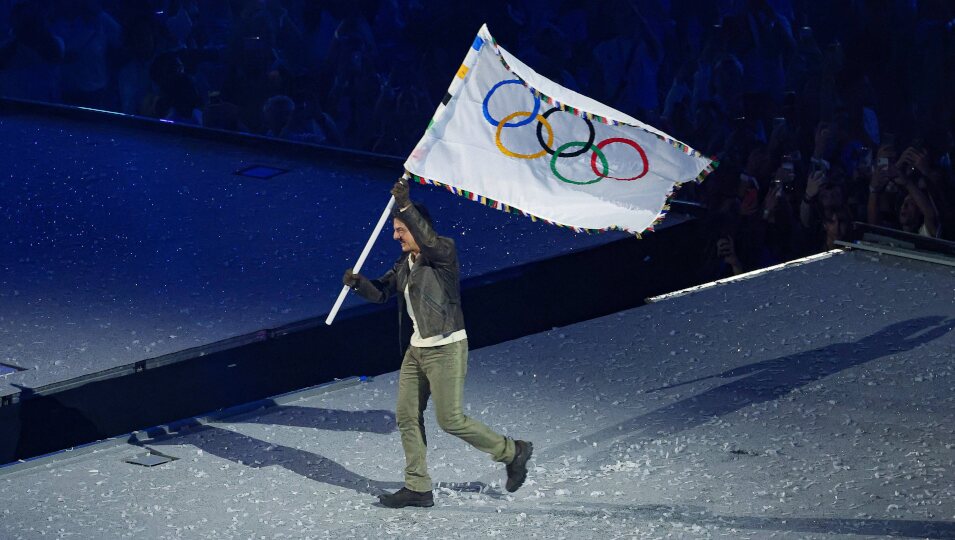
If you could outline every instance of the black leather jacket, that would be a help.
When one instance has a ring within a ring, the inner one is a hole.
[[[448,335],[465,327],[460,297],[460,271],[455,244],[452,239],[438,235],[428,223],[413,206],[409,206],[403,211],[395,211],[393,216],[405,223],[420,249],[413,267],[409,268],[408,261],[409,253],[403,253],[392,268],[378,279],[371,280],[359,275],[359,281],[355,288],[360,295],[371,302],[384,303],[392,296],[397,295],[399,312],[399,329],[408,315],[403,292],[407,283],[418,332],[422,338]]]

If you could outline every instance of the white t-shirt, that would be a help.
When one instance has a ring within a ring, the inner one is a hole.
[[[941,236],[939,235],[933,236],[928,230],[926,225],[923,223],[920,227],[917,234],[918,234],[922,236],[933,238]],[[940,226],[939,225],[937,232],[941,233],[940,229]]]
[[[407,283],[404,291],[404,295],[408,313],[412,321],[413,329],[413,334],[411,338],[411,345],[420,348],[438,347],[467,339],[465,328],[444,336],[440,335],[424,338],[419,333],[409,294],[409,286]],[[414,267],[413,255],[408,257],[409,270]]]

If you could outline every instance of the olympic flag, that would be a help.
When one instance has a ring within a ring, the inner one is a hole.
[[[492,207],[580,231],[622,230],[639,235],[664,218],[668,199],[682,182],[701,179],[715,167],[715,162],[663,132],[585,96],[562,87],[534,72],[496,43],[485,25],[480,31],[429,126],[404,165],[409,176],[421,183],[443,186],[453,192]]]

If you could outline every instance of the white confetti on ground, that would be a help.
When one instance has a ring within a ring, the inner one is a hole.
[[[179,460],[150,469],[122,462],[142,449],[125,446],[0,477],[0,537],[7,538],[444,538],[828,538],[891,537],[952,538],[955,534],[955,302],[953,270],[921,263],[847,254],[471,352],[465,399],[467,412],[511,436],[533,440],[536,451],[526,486],[513,495],[503,491],[504,467],[438,430],[430,410],[426,412],[430,469],[436,485],[434,509],[391,510],[377,506],[374,494],[401,486],[403,458],[393,416],[397,374],[223,422],[149,445]]]

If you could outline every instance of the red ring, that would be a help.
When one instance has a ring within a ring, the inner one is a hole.
[[[649,171],[648,159],[645,152],[636,142],[629,139],[621,138],[608,138],[595,145],[597,148],[602,150],[606,146],[612,143],[621,143],[626,144],[634,148],[640,155],[643,161],[644,169],[642,173],[636,176],[628,178],[620,178],[601,174],[597,167],[597,153],[592,153],[591,164],[593,170],[598,177],[609,178],[621,181],[631,181],[644,177]]]

